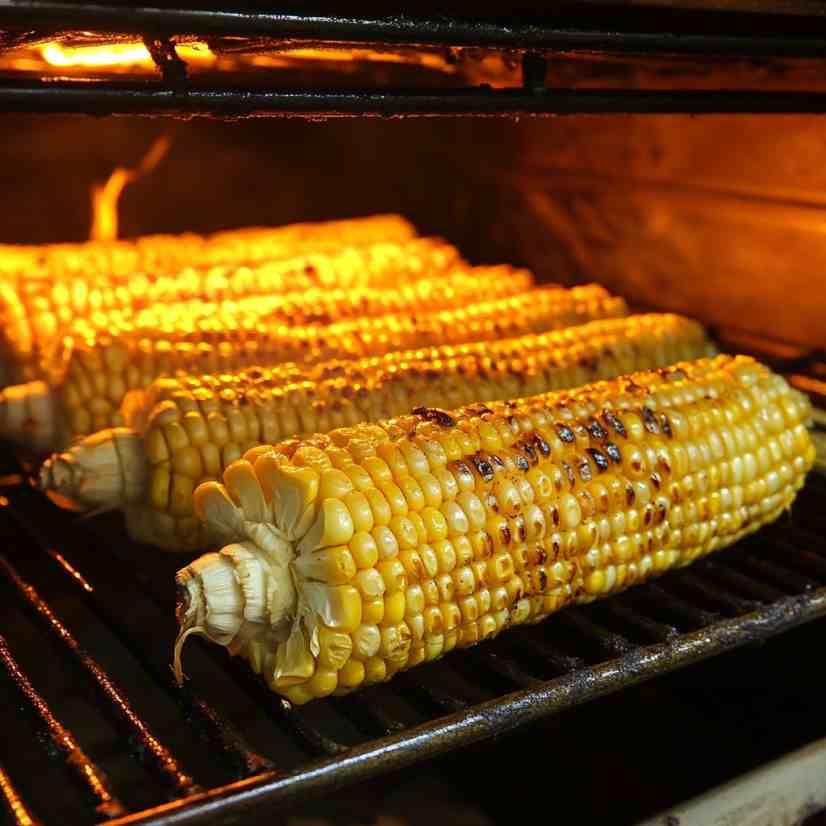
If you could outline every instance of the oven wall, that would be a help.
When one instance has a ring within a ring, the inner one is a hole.
[[[802,343],[826,345],[826,122],[819,117],[657,117],[555,119],[520,124],[516,132],[519,146],[513,163],[502,168],[502,221],[507,223],[506,234],[516,239],[526,263],[568,280],[595,279],[622,293],[637,304],[683,312],[713,323]]]
[[[226,122],[123,118],[5,117],[0,145],[0,242],[83,240],[90,224],[90,186],[103,180],[117,164],[134,164],[156,136],[168,131],[173,135],[172,150],[155,172],[126,189],[120,212],[122,235],[183,230],[208,231],[230,226],[349,216],[378,211],[400,211],[412,218],[423,232],[442,234],[461,246],[471,260],[524,262],[534,268],[541,280],[601,281],[642,307],[661,307],[694,315],[708,322],[826,347],[826,120],[797,117],[601,117],[507,120],[343,120],[321,123],[275,120]]]

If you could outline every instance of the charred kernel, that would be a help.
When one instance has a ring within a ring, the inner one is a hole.
[[[563,442],[570,444],[575,442],[576,438],[573,430],[563,423],[558,422],[556,425],[556,430],[559,437]]]
[[[521,454],[517,454],[516,459],[516,464],[519,469],[524,472],[528,471],[530,467],[528,460],[523,456]]]
[[[581,480],[587,482],[591,481],[593,477],[591,466],[588,458],[583,456],[579,458],[577,464]]]
[[[605,455],[597,449],[590,448],[586,451],[591,457],[597,467],[599,472],[606,472],[609,468],[609,462]]]
[[[539,433],[534,433],[532,437],[531,437],[534,447],[545,457],[549,456],[551,451],[550,445],[545,440]]]
[[[484,481],[489,482],[493,480],[494,476],[494,470],[490,463],[483,457],[481,453],[476,453],[470,458],[473,465],[480,476]]]
[[[615,414],[608,410],[603,412],[603,418],[608,425],[610,427],[619,435],[623,437],[627,437],[627,433],[623,424]]]
[[[655,435],[660,433],[660,428],[656,417],[651,409],[644,405],[641,410],[645,429],[650,433]]]
[[[662,480],[660,476],[657,472],[653,472],[650,477],[650,479],[654,487],[658,490],[661,488]]]
[[[492,453],[490,455],[490,461],[494,469],[501,469],[505,468],[505,464],[501,458],[497,455]]]
[[[538,460],[535,449],[534,448],[530,441],[523,441],[520,446],[525,453],[528,460],[531,464],[535,464]]]
[[[591,419],[587,427],[588,430],[592,438],[602,441],[608,438],[608,433],[602,426],[597,419]]]
[[[604,445],[604,451],[613,462],[617,464],[621,464],[622,458],[619,448],[613,442],[609,442]]]
[[[636,495],[633,484],[627,481],[625,488],[625,494],[626,502],[628,507],[632,507],[636,500]]]
[[[660,423],[663,431],[669,438],[673,438],[673,433],[670,421],[666,413],[660,414]]]
[[[425,420],[433,422],[442,427],[451,428],[455,427],[456,423],[455,419],[443,410],[436,408],[417,407],[412,410],[413,415],[419,416]]]
[[[568,482],[570,488],[573,489],[576,484],[576,477],[573,468],[570,464],[566,462],[562,462],[562,467]]]

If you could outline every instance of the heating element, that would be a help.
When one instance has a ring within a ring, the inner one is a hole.
[[[538,625],[510,630],[494,641],[396,676],[390,683],[294,709],[270,693],[247,668],[213,646],[196,642],[187,650],[185,666],[191,679],[182,690],[175,685],[169,664],[175,631],[173,577],[181,558],[128,544],[117,518],[83,521],[50,506],[27,482],[26,474],[7,456],[0,511],[4,550],[1,558],[0,661],[6,744],[27,744],[25,748],[7,748],[0,771],[0,792],[16,824],[86,822],[165,824],[224,823],[254,808],[257,818],[277,804],[300,800],[502,734],[551,714],[826,615],[826,516],[823,511],[826,475],[815,469],[789,515],[735,547],[653,582],[584,608],[567,609]],[[785,361],[796,383],[816,393],[825,389],[826,363],[810,358]]]

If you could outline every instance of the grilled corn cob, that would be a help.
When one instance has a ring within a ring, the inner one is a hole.
[[[122,423],[117,412],[126,392],[186,366],[175,362],[175,356],[185,353],[203,359],[216,354],[192,344],[211,340],[223,343],[218,359],[230,356],[235,368],[257,362],[248,358],[258,350],[243,350],[241,338],[254,345],[262,341],[273,345],[262,363],[284,361],[278,346],[328,340],[328,328],[317,326],[291,327],[292,322],[321,322],[358,315],[361,323],[391,311],[458,307],[473,300],[483,290],[492,297],[509,296],[531,285],[531,274],[506,267],[487,267],[423,280],[389,290],[311,291],[299,294],[247,299],[225,303],[191,302],[144,310],[129,318],[106,316],[103,324],[115,324],[115,329],[99,334],[101,323],[77,322],[72,333],[80,341],[66,352],[66,364],[57,370],[54,382],[36,381],[7,388],[0,394],[0,436],[40,451],[60,448],[69,439]],[[311,352],[284,354],[306,360]],[[173,349],[165,342],[176,339],[181,346]],[[130,359],[130,345],[138,350]],[[56,393],[63,405],[56,404]]]
[[[538,621],[567,605],[591,601],[727,546],[779,516],[790,505],[815,457],[805,423],[810,414],[808,400],[767,368],[748,357],[718,356],[560,393],[467,407],[451,413],[425,406],[397,419],[339,430],[275,448],[258,448],[225,470],[222,483],[205,482],[194,493],[195,510],[229,543],[218,553],[207,554],[178,572],[180,632],[175,647],[175,667],[180,679],[180,651],[187,636],[199,633],[245,657],[271,688],[297,703],[386,680],[396,672],[491,637],[510,626]]]
[[[77,244],[65,243],[25,246],[3,246],[0,250],[0,271],[9,276],[31,277],[34,272],[48,273],[51,277],[72,276],[88,277],[129,276],[137,272],[167,272],[190,266],[236,265],[257,263],[294,254],[295,249],[334,249],[382,242],[403,242],[416,237],[415,228],[402,216],[390,214],[351,219],[270,227],[249,227],[218,232],[204,237],[193,234],[144,236],[129,240],[90,241]]]
[[[321,287],[385,287],[439,274],[462,263],[458,251],[448,243],[435,239],[415,239],[401,243],[377,243],[356,247],[298,255],[252,267],[187,268],[166,276],[156,272],[149,275],[133,273],[123,278],[33,278],[18,282],[0,282],[0,363],[5,365],[10,381],[16,383],[46,377],[59,351],[64,336],[71,332],[73,323],[87,322],[104,329],[130,318],[141,309],[192,299],[213,301],[249,297],[248,301],[272,300],[279,294]]]
[[[300,433],[314,433],[400,415],[419,405],[432,406],[440,401],[451,408],[478,401],[523,397],[710,354],[713,350],[700,324],[672,315],[652,315],[599,321],[560,331],[508,340],[393,353],[364,360],[326,362],[309,367],[291,363],[267,370],[257,368],[236,374],[161,380],[129,397],[124,414],[132,428],[115,428],[90,435],[44,463],[40,476],[40,489],[57,494],[59,503],[69,501],[78,509],[126,508],[128,529],[133,538],[172,550],[199,549],[210,544],[192,510],[191,493],[201,481],[218,478],[225,467],[258,443],[275,443]]]

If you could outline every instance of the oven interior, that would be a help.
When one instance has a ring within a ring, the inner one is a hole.
[[[815,4],[789,2],[759,13],[745,0],[725,15],[705,3],[563,4],[553,13],[513,9],[514,21],[474,19],[471,9],[413,17],[363,7],[346,18],[319,7],[315,15],[168,7],[135,13],[92,4],[24,3],[0,6],[0,98],[4,140],[0,142],[1,242],[26,243],[84,240],[92,222],[90,191],[120,166],[134,166],[157,138],[167,137],[170,149],[152,171],[128,186],[117,205],[120,235],[193,231],[399,212],[424,233],[445,236],[474,263],[506,261],[531,267],[540,282],[601,282],[639,308],[681,312],[706,322],[724,348],[756,353],[782,371],[826,410],[826,257],[822,54],[826,22]],[[826,476],[817,468],[789,515],[732,550],[588,608],[573,610],[351,696],[287,709],[224,653],[196,643],[188,654],[189,682],[178,690],[169,667],[177,558],[129,544],[116,515],[82,519],[55,509],[30,487],[27,461],[4,453],[0,495],[2,619],[0,640],[7,733],[0,760],[0,788],[11,823],[230,823],[260,816],[322,816],[373,823],[378,809],[412,821],[445,818],[444,810],[405,796],[411,765],[472,822],[497,822],[533,796],[561,815],[631,824],[826,734],[818,704],[816,648],[826,612]],[[826,806],[826,796],[794,808],[798,820]],[[817,413],[815,438],[826,442],[826,414]]]

